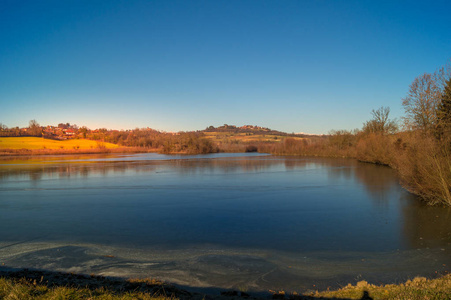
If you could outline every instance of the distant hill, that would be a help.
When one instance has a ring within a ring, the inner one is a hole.
[[[218,132],[236,134],[244,133],[258,135],[271,135],[282,136],[299,137],[303,137],[310,136],[307,134],[299,134],[282,132],[277,130],[273,130],[269,128],[259,126],[249,125],[244,125],[240,127],[233,125],[223,124],[225,125],[217,127],[211,126],[207,127],[206,129],[201,131],[206,133],[210,132]]]

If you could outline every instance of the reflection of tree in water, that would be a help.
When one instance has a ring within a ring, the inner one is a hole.
[[[396,175],[393,170],[388,167],[365,163],[358,162],[358,160],[342,158],[285,158],[285,166],[287,169],[304,168],[314,168],[312,169],[325,168],[330,179],[337,180],[343,178],[347,180],[356,180],[365,186],[365,188],[372,200],[378,203],[378,205],[389,202],[390,196],[390,190],[397,185]]]
[[[380,205],[396,199],[390,199],[390,193],[392,188],[397,186],[395,172],[389,168],[360,162],[349,159],[289,157],[269,157],[198,159],[185,159],[121,162],[94,162],[84,163],[76,162],[1,166],[0,171],[0,181],[17,180],[30,180],[35,182],[49,178],[86,178],[97,175],[102,176],[119,173],[123,174],[129,171],[138,174],[155,173],[159,171],[169,171],[188,176],[192,174],[251,173],[263,172],[269,169],[274,170],[280,170],[313,169],[324,168],[330,178],[337,179],[356,180],[363,185],[373,201]],[[432,247],[445,246],[451,243],[451,208],[434,207],[426,206],[409,194],[402,194],[410,199],[401,199],[403,218],[403,235],[412,247]]]
[[[315,167],[326,168],[329,176],[334,179],[346,178],[347,179],[354,179],[363,184],[371,199],[376,202],[378,207],[382,204],[388,205],[389,201],[399,201],[391,197],[393,188],[399,187],[395,171],[388,167],[366,163],[362,163],[355,160],[347,159],[321,158],[317,159],[313,158],[303,159],[287,158],[285,162],[286,169],[303,168],[308,168],[313,163]],[[440,247],[448,249],[451,245],[451,208],[435,207],[426,205],[415,196],[406,192],[401,194],[403,198],[401,199],[403,219],[403,235],[406,239],[410,247],[419,248],[431,248]]]
[[[134,169],[132,170],[139,172],[144,170],[140,170],[139,166],[128,163],[119,162],[104,164],[106,163],[76,163],[54,164],[45,164],[37,166],[34,165],[16,166],[0,169],[0,181],[10,180],[24,178],[34,181],[40,180],[46,177],[48,178],[52,178],[56,176],[59,178],[81,177],[86,178],[93,175],[99,175],[106,176],[112,173],[124,173],[128,170]],[[145,171],[151,171],[156,169],[147,163]]]
[[[33,171],[31,171],[29,175],[30,179],[30,180],[35,181],[41,180],[42,176],[42,172],[35,170]]]
[[[159,170],[169,170],[184,175],[226,173],[254,173],[263,172],[268,169],[280,166],[282,170],[307,169],[314,169],[325,168],[330,178],[335,179],[357,180],[362,183],[372,199],[379,204],[388,202],[390,189],[396,184],[394,171],[387,167],[364,163],[360,163],[352,159],[330,158],[290,157],[263,156],[261,157],[246,157],[203,159],[189,159],[155,160],[142,161],[78,162],[20,165],[13,165],[0,169],[0,181],[20,177],[36,181],[41,180],[45,177],[72,178],[80,177],[85,178],[95,175],[106,176],[115,173],[123,174],[128,171],[136,173],[147,173]]]
[[[43,175],[44,169],[42,166],[33,166],[33,165],[26,168],[21,167],[19,168],[0,168],[0,181],[1,181],[9,179],[29,179],[35,181],[39,180],[41,179]]]
[[[359,163],[354,169],[354,173],[355,177],[359,182],[363,184],[373,200],[379,204],[388,204],[390,197],[390,191],[393,187],[398,185],[396,176],[395,171],[390,168],[386,166],[381,166],[368,163]]]
[[[263,158],[219,158],[217,159],[203,159],[199,160],[195,159],[183,160],[177,160],[171,161],[171,166],[177,166],[176,171],[182,174],[197,174],[208,173],[212,174],[217,173],[236,173],[240,172],[257,173],[276,165],[282,165],[281,160],[274,160]]]
[[[106,176],[110,174],[119,173],[123,174],[128,171],[136,173],[147,173],[162,169],[176,172],[183,175],[245,172],[246,173],[258,173],[279,166],[284,170],[326,168],[329,176],[336,179],[343,177],[347,179],[357,178],[364,185],[374,200],[387,199],[387,193],[394,182],[391,170],[383,167],[360,163],[350,159],[328,158],[284,157],[265,156],[263,157],[250,157],[203,159],[184,159],[139,161],[89,162],[78,162],[20,165],[12,165],[8,167],[0,168],[0,181],[16,178],[25,178],[35,181],[41,180],[45,177],[72,178],[80,177],[85,178],[95,175]]]
[[[328,175],[333,179],[337,179],[344,178],[348,180],[353,179],[355,175],[354,171],[358,165],[357,161],[353,159],[335,158],[328,158],[323,161],[321,166],[327,167]]]
[[[81,177],[86,178],[89,176],[89,167],[85,166],[81,166],[80,168],[80,172],[79,172]]]
[[[420,248],[426,248],[447,247],[449,252],[451,243],[451,208],[448,207],[432,206],[425,204],[417,199],[413,199],[412,195],[407,196],[412,196],[408,199],[405,199],[402,209],[402,213],[404,218],[403,227],[404,236],[411,247]]]
[[[292,170],[302,168],[302,169],[307,167],[308,163],[308,159],[302,158],[297,158],[285,157],[284,161],[284,165],[287,170]]]
[[[319,158],[315,157],[285,157],[284,163],[287,170],[300,169],[308,169],[325,168],[332,173],[329,173],[334,176],[340,176],[344,175],[343,170],[338,170],[338,172],[334,172],[336,168],[341,168],[344,166],[349,166],[356,162],[352,159],[335,158],[331,158],[323,157]]]
[[[107,176],[111,174],[119,173],[123,174],[128,171],[132,171],[135,173],[145,173],[154,172],[159,169],[170,169],[181,174],[208,173],[222,172],[226,173],[247,172],[260,172],[270,167],[279,164],[283,163],[278,160],[254,159],[239,158],[237,159],[225,159],[220,158],[216,159],[179,159],[158,161],[158,160],[139,162],[140,161],[128,162],[112,162],[72,163],[32,165],[13,166],[0,170],[0,181],[22,177],[35,181],[43,179],[43,177],[74,178],[81,177],[85,178],[95,175]]]

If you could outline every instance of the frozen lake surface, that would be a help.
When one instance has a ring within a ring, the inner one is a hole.
[[[27,268],[124,277],[147,277],[158,278],[187,287],[210,287],[239,289],[248,291],[325,289],[364,280],[374,283],[400,282],[418,275],[433,277],[451,270],[451,209],[426,206],[400,186],[395,172],[389,168],[345,159],[284,157],[256,154],[222,154],[183,156],[173,156],[154,154],[134,154],[130,155],[101,155],[37,157],[0,160],[0,265],[4,268]]]

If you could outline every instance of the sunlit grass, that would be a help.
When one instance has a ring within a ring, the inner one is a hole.
[[[161,295],[161,293],[144,292],[136,290],[120,291],[115,291],[100,287],[96,289],[92,289],[84,287],[56,286],[49,285],[44,282],[38,282],[35,280],[2,278],[0,276],[0,299],[15,299],[20,300],[31,299],[39,300],[62,299],[67,299],[116,300],[130,300],[134,299],[149,300],[162,299],[160,300],[177,299],[177,297]]]
[[[362,297],[365,293],[374,300],[385,299],[397,299],[401,300],[406,299],[415,300],[438,299],[451,299],[451,273],[440,278],[427,280],[426,278],[418,277],[401,284],[391,284],[379,286],[373,285],[363,281],[359,282],[356,286],[349,285],[337,291],[330,291],[318,292],[310,296],[321,298],[356,299],[363,299]]]
[[[105,299],[114,300],[137,299],[167,299],[188,298],[206,299],[205,295],[199,298],[200,294],[192,294],[182,290],[165,290],[165,284],[157,280],[146,279],[142,280],[129,280],[122,282],[113,282],[103,279],[104,284],[100,284],[99,278],[92,282],[86,277],[74,275],[66,275],[65,278],[82,278],[78,285],[67,286],[48,282],[48,277],[43,276],[37,279],[28,278],[10,278],[0,277],[0,299],[35,299],[39,300],[60,299]],[[285,294],[285,292],[273,292],[273,299],[297,299],[301,300],[326,299],[371,299],[375,300],[392,299],[428,300],[433,299],[451,299],[451,275],[446,275],[440,278],[427,280],[421,277],[413,279],[401,284],[391,284],[378,286],[362,281],[353,286],[349,285],[341,289],[334,291],[315,292],[307,294]],[[207,296],[211,299],[217,298],[224,299],[219,296]],[[238,295],[238,292],[229,292],[222,295],[230,294]],[[96,287],[92,287],[93,283]]]
[[[112,149],[120,147],[118,145],[114,144],[95,141],[83,139],[77,139],[63,140],[63,141],[47,139],[36,137],[0,137],[0,149],[21,149],[38,150],[42,149],[57,150],[84,150],[100,148]]]

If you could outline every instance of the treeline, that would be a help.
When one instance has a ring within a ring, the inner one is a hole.
[[[42,127],[35,121],[37,120],[31,120],[29,123],[29,127],[27,128],[21,128],[17,127],[9,128],[5,125],[1,123],[0,124],[0,137],[11,137],[32,136],[42,136],[43,132]]]
[[[156,149],[163,153],[175,153],[202,154],[218,152],[219,148],[215,145],[200,132],[190,132],[168,133],[158,131],[147,128],[145,129],[139,129],[123,131],[109,131],[105,130],[89,134],[87,138],[113,143],[124,146],[133,147],[142,147],[152,149]]]
[[[103,128],[92,130],[85,127],[79,127],[68,123],[64,124],[60,124],[56,127],[50,126],[42,127],[34,120],[30,120],[28,128],[9,128],[0,123],[0,137],[11,137],[32,136],[58,140],[83,138],[103,142],[107,142],[117,144],[121,146],[143,148],[142,150],[150,150],[165,153],[173,153],[202,154],[218,152],[219,148],[213,143],[201,132],[188,132],[170,133],[162,132],[148,128],[129,130],[110,130]]]
[[[30,136],[30,134],[18,127],[9,128],[6,126],[0,123],[0,137],[13,137]]]
[[[400,122],[389,119],[389,108],[382,107],[372,111],[373,118],[364,124],[362,129],[351,131],[342,130],[333,132],[325,138],[312,138],[301,140],[287,138],[280,143],[258,145],[259,151],[283,155],[303,155],[347,157],[356,158],[362,161],[387,165],[397,170],[403,185],[409,190],[419,195],[430,204],[438,204],[451,205],[451,67],[449,63],[432,74],[426,73],[416,78],[410,86],[408,94],[403,100],[402,104],[405,110],[405,115]]]
[[[72,125],[68,123],[60,123],[57,127],[53,126],[42,126],[35,120],[29,120],[29,126],[24,128],[15,127],[9,128],[5,124],[0,123],[0,137],[22,137],[26,136],[37,137],[43,137],[49,139],[65,139],[75,137],[79,130],[78,126],[74,124]],[[80,132],[87,128],[85,127],[80,128]]]

